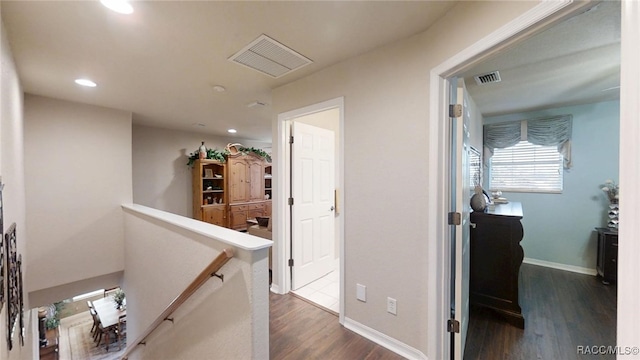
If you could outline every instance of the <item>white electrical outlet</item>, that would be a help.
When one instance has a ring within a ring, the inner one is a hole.
[[[387,312],[391,313],[389,314],[397,315],[397,303],[396,299],[388,297],[387,300]]]
[[[357,300],[359,300],[365,302],[366,302],[366,286],[361,284],[357,284],[356,294]]]

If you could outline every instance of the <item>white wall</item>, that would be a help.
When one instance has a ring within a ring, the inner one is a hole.
[[[558,266],[567,265],[578,271],[595,273],[596,261],[596,238],[595,227],[606,227],[608,207],[606,196],[600,189],[605,180],[612,179],[619,183],[619,125],[620,113],[618,100],[598,103],[557,108],[485,118],[485,123],[491,123],[523,120],[549,116],[573,114],[572,141],[572,168],[563,172],[564,190],[559,194],[529,193],[503,193],[509,200],[522,202],[524,216],[522,220],[524,230],[524,237],[521,243],[526,258],[554,263]],[[489,183],[488,172],[484,182]]]
[[[172,315],[173,323],[167,321],[160,325],[147,339],[147,345],[138,347],[129,359],[267,359],[269,350],[269,299],[267,254],[270,241],[198,221],[156,211],[151,212],[176,221],[168,223],[156,217],[151,217],[127,208],[125,214],[126,249],[125,253],[126,273],[124,288],[127,295],[127,337],[133,342],[196,277],[224,249],[234,249],[234,257],[220,269],[219,273],[224,275],[224,284],[217,278],[211,278]],[[220,241],[232,237],[245,244],[259,244],[251,250]],[[175,226],[176,223],[197,226],[196,232],[192,231],[186,226]],[[207,232],[217,236],[206,236]]]
[[[29,292],[36,291],[116,272],[123,271],[124,237],[120,204],[132,202],[131,169],[131,114],[127,112],[26,94],[25,99],[25,182],[27,206],[27,225],[29,240],[27,247],[30,254],[28,265]],[[51,301],[68,298],[78,293],[70,293]]]
[[[230,137],[220,137],[192,132],[185,132],[138,125],[133,125],[133,198],[135,203],[147,206],[192,218],[192,187],[191,168],[187,166],[189,154],[195,151],[204,140],[206,148],[215,148],[222,151],[228,143],[240,143],[246,147],[271,148],[271,143],[266,143]]]
[[[2,22],[0,29],[1,39],[0,48],[1,52],[0,131],[0,176],[5,187],[2,193],[2,207],[3,225],[2,234],[12,223],[16,223],[17,237],[17,252],[22,255],[23,264],[29,263],[30,259],[27,247],[27,236],[25,220],[25,201],[23,139],[23,94],[5,29]],[[0,311],[0,358],[9,360],[18,359],[30,359],[33,355],[33,341],[30,305],[26,290],[24,294],[26,336],[24,348],[19,345],[19,336],[15,333],[13,339],[13,349],[9,352],[7,344],[7,316],[6,289],[5,292],[5,302]],[[24,288],[29,288],[28,268],[22,265]],[[6,287],[6,280],[2,286]]]
[[[427,344],[432,331],[445,331],[441,329],[427,329],[428,321],[426,303],[431,291],[428,279],[427,249],[430,242],[442,240],[426,238],[427,198],[433,195],[426,186],[430,169],[428,162],[429,73],[432,68],[537,4],[533,2],[465,2],[458,5],[427,31],[418,35],[346,61],[274,90],[273,103],[277,114],[341,96],[345,97],[344,151],[345,169],[345,316],[351,320],[399,341],[423,354],[428,353]],[[367,285],[367,302],[355,300],[356,283]],[[386,297],[397,298],[397,317],[386,313]],[[281,209],[283,204],[276,204],[275,209]]]

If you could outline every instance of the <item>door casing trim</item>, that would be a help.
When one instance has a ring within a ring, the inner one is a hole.
[[[274,264],[277,269],[271,291],[281,294],[287,294],[291,289],[291,280],[287,260],[290,253],[290,209],[287,205],[287,199],[289,195],[289,146],[288,142],[291,122],[296,118],[332,109],[339,109],[339,143],[337,156],[339,176],[337,181],[339,213],[338,224],[340,228],[338,232],[340,277],[339,322],[344,324],[344,273],[345,260],[344,249],[344,215],[345,209],[344,190],[344,97],[338,97],[326,101],[278,114],[277,119],[277,152],[278,156],[274,164],[275,174],[274,180],[275,191],[273,212],[278,215],[274,217],[273,235],[274,243]]]
[[[450,175],[448,165],[449,154],[448,145],[448,113],[450,77],[454,76],[500,50],[523,39],[530,34],[586,7],[588,2],[564,1],[544,1],[533,8],[445,61],[430,71],[430,88],[428,129],[429,154],[428,163],[430,167],[428,182],[429,195],[428,202],[428,230],[427,234],[428,244],[428,282],[432,290],[427,299],[428,326],[427,355],[428,359],[451,359],[450,338],[446,332],[446,325],[450,312],[450,267],[451,255],[449,251],[450,234],[447,223],[448,200]]]

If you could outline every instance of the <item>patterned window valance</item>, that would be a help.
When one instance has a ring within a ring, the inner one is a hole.
[[[571,151],[572,115],[563,115],[512,122],[484,125],[484,146],[487,153],[484,158],[488,160],[493,153],[494,148],[504,148],[516,145],[520,141],[527,141],[533,144],[545,146],[557,146],[559,152],[564,156],[564,168],[571,168]]]

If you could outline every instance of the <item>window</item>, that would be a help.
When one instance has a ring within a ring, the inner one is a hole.
[[[546,192],[550,193],[561,192],[563,188],[563,156],[558,151],[557,146],[544,146],[531,144],[527,141],[521,141],[515,145],[505,148],[496,148],[490,162],[490,189],[495,190],[521,192]]]
[[[90,298],[99,296],[102,297],[104,293],[104,289],[100,289],[94,291],[76,296],[75,295],[72,299],[73,302],[79,301]]]
[[[482,176],[481,169],[482,171],[481,157],[481,153],[476,149],[470,146],[469,156],[470,184],[470,188],[473,195],[475,186],[482,185]]]

